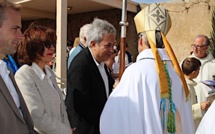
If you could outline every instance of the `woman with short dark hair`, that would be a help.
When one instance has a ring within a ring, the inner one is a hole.
[[[72,133],[67,116],[66,109],[63,99],[62,94],[57,84],[54,73],[47,65],[52,59],[55,52],[56,42],[56,36],[55,31],[49,28],[34,24],[33,23],[24,33],[25,38],[21,41],[20,46],[18,53],[18,57],[20,61],[22,61],[23,66],[16,72],[15,78],[23,96],[25,100],[31,115],[35,124],[35,127],[38,132],[44,134],[70,134]]]

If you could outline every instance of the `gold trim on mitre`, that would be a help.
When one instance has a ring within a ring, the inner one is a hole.
[[[135,23],[136,25],[137,33],[146,33],[149,44],[152,50],[153,54],[155,58],[156,68],[157,73],[158,73],[160,89],[161,97],[167,98],[169,95],[169,90],[167,80],[167,76],[165,72],[163,64],[157,49],[156,46],[156,35],[155,37],[156,30],[160,31],[162,35],[162,39],[166,50],[173,64],[173,66],[176,71],[181,79],[182,84],[183,84],[186,97],[186,99],[188,99],[189,91],[183,75],[179,66],[177,60],[171,47],[165,37],[171,26],[171,20],[167,10],[166,10],[159,4],[157,2],[146,7],[139,12],[134,18]]]

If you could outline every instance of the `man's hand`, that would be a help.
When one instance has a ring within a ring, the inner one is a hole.
[[[207,110],[209,107],[211,103],[208,101],[204,101],[206,102],[202,102],[201,105],[201,109],[203,110]]]
[[[113,84],[113,88],[114,90],[119,83],[119,79],[116,79],[114,85]]]

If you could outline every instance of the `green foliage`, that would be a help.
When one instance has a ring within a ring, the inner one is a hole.
[[[214,58],[215,56],[215,6],[213,7],[212,16],[212,20],[211,18],[212,24],[212,30],[210,34],[211,36],[211,46],[210,50]]]

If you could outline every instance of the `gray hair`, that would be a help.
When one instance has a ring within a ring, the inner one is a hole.
[[[163,42],[161,32],[157,30],[155,31],[156,41],[156,45],[155,43],[156,47],[157,48],[164,48],[165,47]],[[147,36],[145,32],[141,33],[140,32],[141,37],[146,45],[150,48],[151,48],[147,38]]]
[[[90,46],[91,41],[95,41],[96,43],[100,43],[102,40],[105,34],[114,34],[115,37],[116,33],[116,30],[113,25],[108,22],[107,21],[96,18],[95,17],[94,21],[93,21],[91,26],[88,31],[86,36],[87,40],[86,42],[89,48]]]
[[[141,32],[143,33],[140,33],[142,39],[145,44],[150,48],[149,42],[148,41],[147,36],[145,32]]]
[[[82,44],[85,44],[85,39],[84,39],[86,36],[87,32],[89,29],[91,25],[92,24],[87,24],[83,25],[80,29],[79,35],[80,41]]]
[[[205,42],[204,40],[203,45],[210,45],[211,43],[209,39],[206,35],[200,34],[198,35],[197,35],[195,39],[200,38],[205,38]]]
[[[11,2],[10,2],[6,0],[2,1],[4,2],[0,2],[0,27],[1,27],[3,23],[3,19],[4,20],[8,17],[6,16],[5,15],[5,9],[8,8],[14,9],[16,11],[20,11],[21,10],[21,6],[20,5],[16,5]]]

